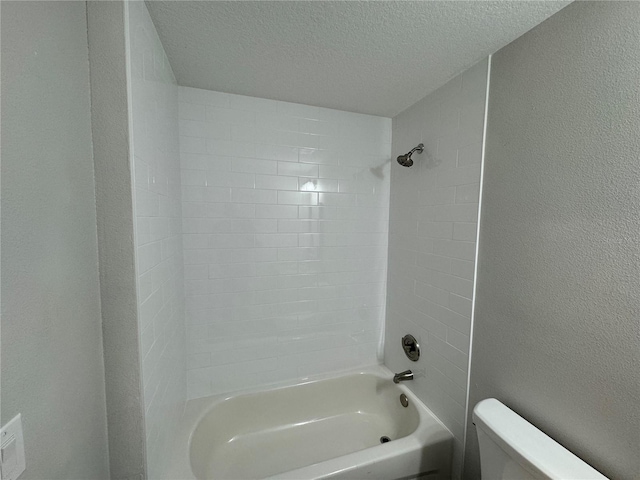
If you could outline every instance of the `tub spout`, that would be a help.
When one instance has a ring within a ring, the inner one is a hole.
[[[403,381],[413,380],[413,374],[411,370],[407,370],[402,372],[395,374],[393,378],[393,382],[397,384]]]

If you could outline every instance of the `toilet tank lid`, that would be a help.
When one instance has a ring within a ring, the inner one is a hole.
[[[477,428],[482,429],[492,440],[517,461],[526,468],[532,469],[546,478],[553,479],[571,479],[580,480],[603,479],[607,478],[513,411],[496,399],[491,398],[480,401],[473,410],[473,421]]]

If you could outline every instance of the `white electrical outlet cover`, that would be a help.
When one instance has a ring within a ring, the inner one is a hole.
[[[23,434],[20,413],[0,430],[0,472],[1,480],[15,480],[24,472],[26,467]]]

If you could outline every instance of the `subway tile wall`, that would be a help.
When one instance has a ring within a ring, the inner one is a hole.
[[[391,119],[184,87],[180,87],[180,149],[183,202],[183,234],[187,332],[187,381],[189,398],[247,388],[381,361],[380,343],[385,309],[391,131]]]
[[[410,368],[417,374],[409,386],[434,412],[454,434],[456,442],[454,467],[460,468],[463,442],[467,389],[469,342],[471,320],[476,241],[488,60],[484,60],[397,116],[393,120],[393,157],[405,153],[422,141],[425,146],[424,154],[414,156],[414,167],[406,168],[395,163],[392,167],[390,211],[389,265],[385,343],[385,364],[395,372]],[[422,356],[417,363],[409,361],[401,349],[400,338],[407,333],[413,334],[421,344]]]
[[[171,436],[182,414],[186,396],[185,336],[180,166],[178,128],[178,91],[175,78],[144,2],[125,2],[128,10],[131,88],[130,98],[133,157],[135,226],[138,285],[138,305],[146,432],[147,478],[159,478],[163,469],[163,459],[168,457]]]

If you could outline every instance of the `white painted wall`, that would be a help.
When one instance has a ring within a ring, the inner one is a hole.
[[[183,411],[186,397],[184,303],[180,168],[178,132],[178,91],[174,75],[144,2],[132,1],[127,3],[128,12],[131,136],[133,163],[135,229],[140,341],[145,414],[147,474],[149,478],[156,478],[163,470],[163,463],[168,454],[171,438]]]
[[[394,371],[413,369],[415,377],[408,385],[445,424],[455,436],[456,446],[454,466],[460,469],[465,417],[468,360],[483,133],[488,61],[484,60],[411,107],[393,119],[393,157],[403,154],[422,142],[426,146],[423,155],[414,154],[414,166],[408,169],[392,161],[387,309],[385,336],[385,364]],[[407,360],[399,340],[407,333],[414,335],[421,345],[422,355],[417,363]]]
[[[2,379],[2,425],[21,412],[26,452],[26,470],[21,478],[40,479],[108,479],[109,475],[96,222],[86,10],[85,2],[1,2],[2,136]]]
[[[384,311],[387,243],[389,170],[391,119],[202,90],[180,87],[180,136],[183,191],[184,256],[187,305],[188,393],[191,398],[377,362]]]
[[[640,28],[640,4],[636,2],[575,2],[493,56],[488,120],[471,379],[470,406],[487,397],[496,397],[610,478],[637,479],[640,475],[640,212]],[[465,478],[480,478],[479,455],[474,425],[469,421],[465,459]]]

